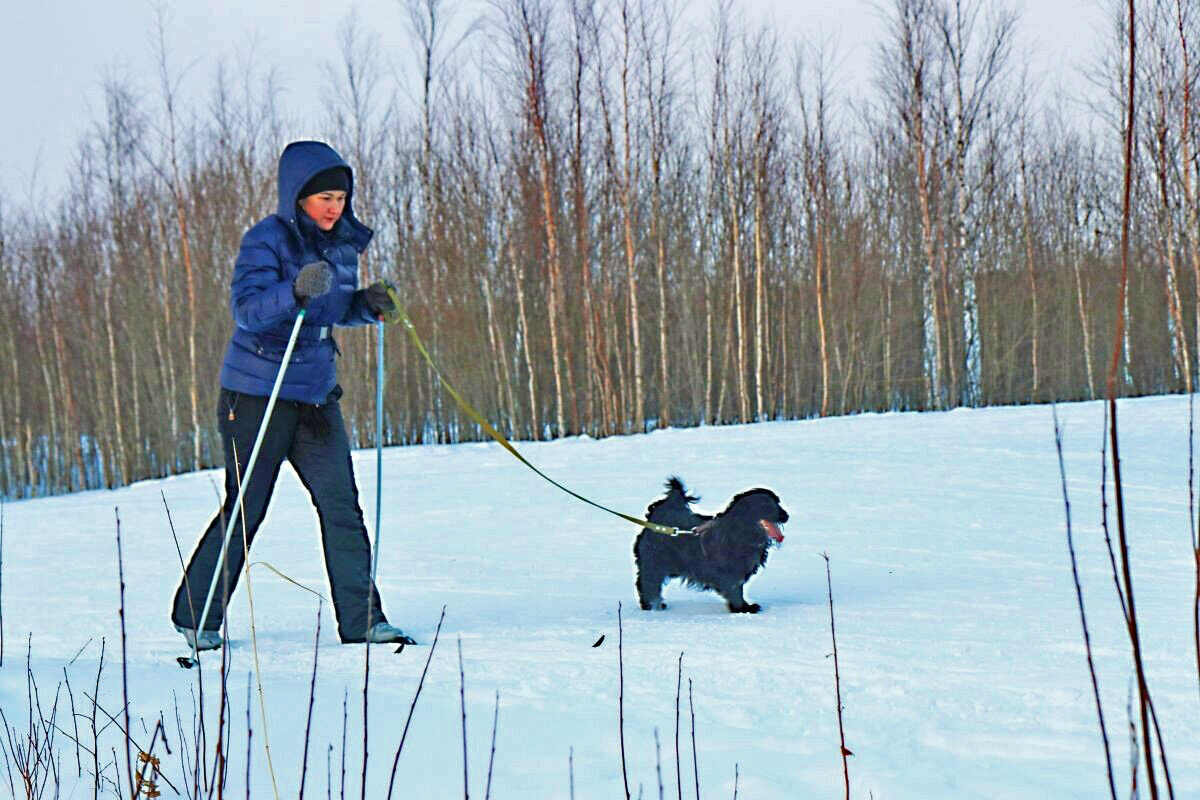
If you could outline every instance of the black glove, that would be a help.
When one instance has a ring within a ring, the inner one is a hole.
[[[395,291],[391,285],[385,282],[376,282],[364,290],[364,301],[373,316],[390,323],[398,320],[397,307],[389,291]]]
[[[329,290],[332,284],[332,274],[325,262],[319,261],[307,264],[299,272],[293,284],[293,292],[298,302],[302,305],[306,304],[309,299],[322,295]]]

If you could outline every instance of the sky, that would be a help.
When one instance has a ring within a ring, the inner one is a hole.
[[[326,66],[337,59],[337,26],[352,9],[378,40],[391,69],[402,78],[416,74],[400,0],[360,0],[354,4],[319,0],[293,0],[285,5],[261,0],[213,0],[203,3],[174,0],[46,0],[14,0],[6,5],[0,32],[0,107],[5,110],[5,124],[0,127],[0,187],[8,206],[49,200],[61,189],[80,140],[102,109],[101,85],[108,75],[132,76],[148,95],[156,85],[155,9],[163,9],[169,66],[180,79],[183,98],[204,98],[219,62],[234,68],[253,52],[256,65],[277,69],[284,92],[282,106],[300,119],[321,120],[320,101]],[[840,58],[838,72],[847,95],[863,94],[869,89],[873,57],[881,30],[879,9],[887,0],[734,0],[741,21],[768,23],[789,38],[832,42]],[[1064,85],[1069,94],[1080,90],[1079,72],[1089,64],[1105,35],[1105,0],[1008,0],[1020,16],[1017,61],[1029,63],[1034,78],[1049,87]],[[685,21],[702,26],[713,8],[708,0],[681,0]],[[465,18],[481,12],[482,0],[463,0]],[[315,128],[287,132],[297,137],[320,132]]]

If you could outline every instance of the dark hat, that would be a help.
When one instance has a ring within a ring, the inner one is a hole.
[[[350,188],[350,177],[347,169],[340,166],[334,166],[318,173],[305,183],[299,192],[297,197],[302,198],[325,191],[331,191],[335,190],[348,192]]]

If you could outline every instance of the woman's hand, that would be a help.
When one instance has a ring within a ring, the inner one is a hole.
[[[332,273],[323,261],[308,263],[299,272],[293,284],[293,293],[302,307],[312,298],[322,295],[330,289],[332,284]]]
[[[399,321],[399,315],[397,306],[393,296],[395,289],[389,283],[380,281],[374,283],[364,291],[364,300],[372,315],[385,322],[392,323]]]

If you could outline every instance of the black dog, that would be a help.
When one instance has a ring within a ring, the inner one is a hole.
[[[680,577],[691,587],[715,591],[724,597],[731,612],[758,613],[760,605],[745,602],[743,585],[765,564],[770,546],[784,541],[778,525],[787,521],[789,515],[774,492],[763,488],[749,490],[734,497],[726,509],[715,517],[697,514],[690,508],[699,498],[688,494],[679,478],[671,477],[666,484],[668,494],[647,508],[647,521],[695,531],[672,536],[645,529],[635,539],[636,587],[642,610],[666,609],[661,594],[664,581]]]

